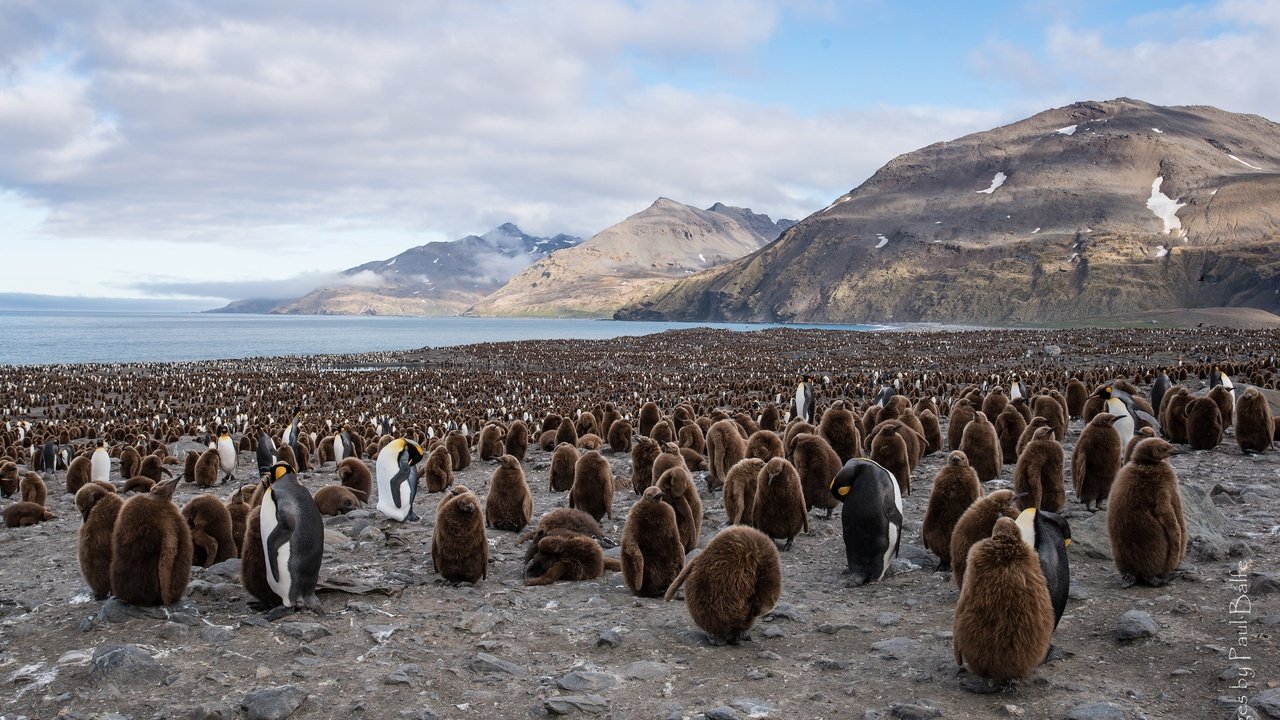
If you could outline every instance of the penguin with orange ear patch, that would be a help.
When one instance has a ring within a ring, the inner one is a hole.
[[[903,502],[898,483],[893,474],[872,461],[856,458],[847,462],[831,482],[830,491],[842,504],[841,519],[847,561],[846,586],[856,587],[882,578],[899,549],[903,522]]]
[[[266,561],[267,581],[271,588],[281,599],[285,607],[299,609],[303,606],[320,615],[325,613],[315,594],[324,547],[324,529],[323,518],[310,493],[299,482],[293,468],[285,463],[276,463],[264,477],[259,510],[261,538]]]

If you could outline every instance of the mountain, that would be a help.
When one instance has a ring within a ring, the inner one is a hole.
[[[650,207],[604,230],[577,246],[541,259],[513,277],[507,284],[474,306],[467,314],[489,316],[607,317],[657,284],[716,266],[757,250],[794,223],[788,220],[772,221],[768,216],[718,203],[704,211],[666,198],[658,198]]]
[[[248,300],[232,303],[220,312],[268,312],[276,314],[399,315],[456,315],[501,286],[518,271],[550,253],[572,247],[580,242],[579,238],[562,234],[551,237],[530,236],[514,224],[506,223],[481,236],[472,235],[450,242],[430,243],[412,248],[389,259],[370,262],[343,271],[337,284],[316,289],[299,299],[282,301]]]
[[[1258,116],[1237,114],[1206,106],[1164,107],[1124,98],[1105,102],[1083,102],[1047,111],[1010,125],[935,144],[895,158],[859,186],[788,230],[776,241],[738,261],[659,287],[617,313],[618,318],[635,319],[842,322],[926,321],[952,323],[1061,322],[1183,308],[1247,307],[1280,312],[1280,125]]]

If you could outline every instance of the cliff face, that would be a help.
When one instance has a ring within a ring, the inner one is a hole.
[[[611,317],[618,309],[663,282],[723,264],[757,250],[791,225],[789,221],[775,221],[749,210],[716,204],[705,211],[661,197],[645,210],[601,232],[576,247],[560,251],[537,262],[519,273],[500,289],[475,305],[468,314],[487,316]]]
[[[1011,125],[930,146],[894,159],[860,186],[788,230],[778,240],[741,260],[651,289],[616,315],[623,318],[827,322],[935,321],[953,323],[1063,321],[1186,307],[1234,306],[1280,311],[1280,126],[1263,118],[1204,107],[1161,107],[1129,99],[1081,103],[1050,110]]]

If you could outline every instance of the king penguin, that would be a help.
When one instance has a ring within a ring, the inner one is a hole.
[[[296,407],[294,411],[293,418],[291,423],[282,434],[281,439],[282,445],[288,445],[294,452],[296,458],[299,454],[299,449],[297,444],[299,433],[299,424],[301,413],[301,407]]]
[[[811,376],[806,375],[797,387],[795,396],[796,416],[808,423],[813,423],[814,417],[814,402],[813,385]]]
[[[1095,393],[1104,399],[1104,411],[1119,417],[1113,426],[1120,437],[1122,449],[1127,447],[1135,432],[1137,425],[1135,419],[1141,420],[1144,424],[1152,427],[1157,434],[1161,434],[1161,426],[1155,417],[1137,407],[1128,393],[1120,389],[1113,383],[1107,383]]]
[[[413,502],[416,495],[418,478],[416,466],[424,456],[423,448],[415,442],[404,438],[398,438],[390,442],[379,452],[376,464],[376,479],[378,490],[378,510],[388,517],[399,522],[419,520],[413,509]]]
[[[1231,399],[1231,413],[1227,416],[1223,418],[1223,426],[1226,427],[1228,423],[1234,419],[1234,408],[1236,397],[1236,388],[1231,378],[1219,367],[1215,367],[1214,371],[1210,375],[1210,389],[1221,384],[1229,391],[1229,396]]]
[[[216,448],[218,453],[220,470],[224,473],[223,482],[235,479],[234,472],[236,468],[237,456],[237,448],[229,433],[228,427],[224,424],[218,427],[218,437],[216,443]]]
[[[1070,589],[1070,573],[1067,549],[1071,543],[1071,531],[1066,519],[1055,513],[1028,508],[1021,512],[1016,521],[1024,540],[1036,551],[1049,594],[1054,614],[1054,627],[1056,628],[1064,612]]]
[[[303,606],[322,616],[324,611],[315,593],[324,547],[324,528],[323,519],[311,495],[298,481],[292,467],[286,463],[276,463],[264,476],[263,483],[265,487],[259,511],[261,534],[267,569],[267,581],[271,588],[282,600],[284,606],[296,609]]]
[[[97,447],[92,454],[91,459],[91,482],[109,482],[110,458],[105,446],[105,440],[97,440]]]
[[[256,458],[259,475],[267,473],[271,467],[276,463],[278,457],[274,442],[265,430],[259,430],[257,437]]]
[[[841,518],[847,563],[845,572],[847,586],[858,586],[881,579],[898,553],[903,523],[903,502],[898,483],[893,474],[875,462],[857,458],[848,461],[829,484],[830,492],[843,504]]]
[[[1020,398],[1030,399],[1027,390],[1025,383],[1016,375],[1010,380],[1009,395],[1010,402]]]
[[[355,456],[352,442],[345,426],[340,426],[339,431],[333,436],[333,449],[335,462],[340,463],[346,458]]]

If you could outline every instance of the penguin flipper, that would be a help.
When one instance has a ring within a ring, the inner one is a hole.
[[[283,515],[277,511],[277,525],[267,538],[267,554],[268,571],[271,577],[278,582],[281,578],[281,573],[278,562],[279,549],[289,543],[292,537],[293,529],[287,515]]]
[[[1158,436],[1163,434],[1162,428],[1157,418],[1146,412],[1135,407],[1130,407],[1129,410],[1132,415],[1143,421],[1155,431]]]

